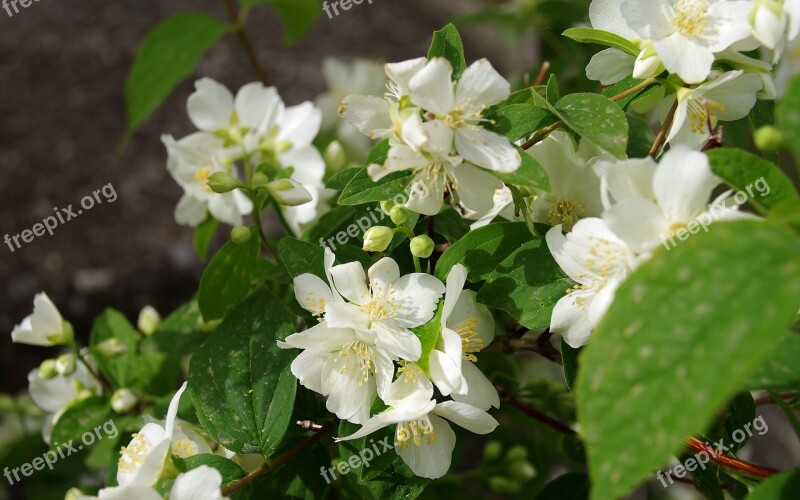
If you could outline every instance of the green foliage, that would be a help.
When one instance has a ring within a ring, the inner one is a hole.
[[[777,108],[776,118],[778,127],[780,128],[784,135],[786,146],[792,150],[795,156],[796,161],[800,164],[800,75],[796,75],[792,80],[781,102]]]
[[[759,486],[748,496],[748,500],[788,500],[796,498],[800,495],[800,472],[790,471],[775,476],[766,481]]]
[[[557,115],[564,121],[567,126],[583,138],[590,141],[601,148],[620,158],[626,157],[628,134],[628,123],[624,113],[618,106],[608,99],[598,94],[582,93],[584,94],[569,94],[557,102],[554,108]]]
[[[82,400],[69,406],[59,418],[52,430],[50,443],[52,449],[56,449],[61,444],[71,443],[79,451],[84,450],[84,442],[82,438],[85,433],[93,434],[96,427],[102,428],[103,424],[108,421],[111,415],[111,409],[106,398],[94,396]],[[86,437],[86,442],[92,442],[98,440],[97,434],[90,438]]]
[[[317,22],[322,12],[322,3],[318,0],[239,0],[240,4],[245,7],[250,7],[262,4],[269,5],[275,9],[281,18],[283,23],[285,32],[284,37],[284,44],[291,45],[301,40],[310,32]]]
[[[210,216],[196,228],[193,239],[194,248],[200,260],[205,261],[208,255],[209,247],[220,223],[213,217]]]
[[[90,351],[95,365],[114,387],[119,388],[128,387],[131,376],[131,371],[136,359],[139,338],[139,334],[122,314],[112,309],[107,309],[96,319],[90,334]],[[122,352],[116,355],[108,355],[103,348],[109,341],[118,343]]]
[[[614,48],[618,49],[633,56],[638,56],[639,50],[632,42],[618,35],[602,30],[591,28],[572,28],[565,31],[563,35],[576,41],[582,43],[592,43]]]
[[[259,241],[254,234],[248,241],[243,243],[229,242],[219,250],[209,263],[201,279],[198,297],[198,303],[204,319],[208,321],[222,319],[232,310],[246,298],[250,290],[250,277],[258,261]]]
[[[465,266],[469,273],[469,280],[475,282],[487,279],[494,271],[498,264],[528,241],[531,236],[529,231],[524,223],[499,223],[486,226],[470,232],[466,236],[450,247],[443,253],[437,265],[435,275],[444,281],[454,265],[459,263]]]
[[[450,62],[453,69],[453,78],[458,80],[467,67],[464,54],[463,44],[459,32],[453,24],[449,24],[440,30],[434,32],[432,42],[428,54],[429,59],[437,57],[445,58]]]

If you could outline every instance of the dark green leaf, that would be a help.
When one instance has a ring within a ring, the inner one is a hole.
[[[440,30],[434,32],[432,42],[428,54],[429,59],[437,57],[445,58],[450,62],[453,69],[453,79],[458,79],[462,75],[466,68],[466,64],[463,45],[460,35],[456,27],[452,24],[449,24]]]
[[[278,244],[278,249],[282,257],[287,270],[292,277],[295,278],[303,274],[311,273],[325,280],[326,276],[324,266],[324,249],[319,245],[288,237],[281,240]]]
[[[100,371],[115,388],[128,387],[132,366],[135,360],[140,336],[138,332],[120,312],[109,308],[104,311],[94,322],[90,336],[90,350],[92,358]],[[114,338],[127,348],[125,352],[111,358],[105,356],[97,348],[98,344]]]
[[[522,104],[513,104],[499,108],[485,117],[492,121],[485,127],[489,130],[505,136],[511,141],[515,142],[530,135],[534,132],[558,121],[558,118],[546,109],[527,103]]]
[[[785,138],[785,143],[794,153],[797,163],[800,163],[800,75],[794,76],[777,109],[777,124],[783,133]]]
[[[511,173],[490,172],[496,177],[506,184],[521,187],[537,188],[546,191],[550,191],[550,184],[548,176],[544,169],[530,154],[518,147],[517,147],[522,159],[522,163],[518,169]]]
[[[105,397],[93,396],[68,406],[66,410],[59,418],[52,430],[50,442],[53,449],[57,449],[60,444],[71,443],[76,449],[84,450],[86,443],[93,443],[99,439],[98,434],[103,438],[107,437],[103,430],[103,424],[111,418],[111,410],[109,402]],[[81,440],[87,433],[86,440]],[[96,427],[99,428],[95,434]]]
[[[555,106],[556,112],[568,127],[585,139],[590,141],[599,147],[620,158],[626,157],[628,134],[628,123],[624,112],[615,104],[607,98],[598,94],[586,93],[569,94],[560,100]]]
[[[570,472],[558,477],[546,485],[536,498],[536,500],[587,500],[589,496],[590,485],[589,478],[585,473],[577,472]]]
[[[772,350],[758,370],[749,377],[741,388],[750,390],[763,389],[786,390],[800,388],[800,371],[798,367],[800,363],[800,335],[790,331],[783,338]]]
[[[230,241],[220,249],[211,260],[203,274],[200,284],[198,296],[198,304],[204,319],[209,321],[223,318],[247,297],[250,290],[250,277],[258,259],[259,239],[253,234],[246,243],[237,243]]]
[[[789,471],[777,475],[769,479],[756,488],[747,498],[750,500],[795,500],[800,497],[800,472],[796,471]]]
[[[194,247],[197,254],[201,261],[205,261],[207,258],[209,247],[219,225],[219,223],[213,216],[208,216],[206,220],[197,227],[194,234],[193,241]]]
[[[469,270],[469,280],[473,282],[484,280],[494,271],[498,264],[532,238],[530,233],[525,223],[511,222],[513,223],[494,223],[470,232],[463,238],[448,248],[442,255],[437,264],[435,273],[440,279],[445,280],[451,269],[456,264],[461,263]]]

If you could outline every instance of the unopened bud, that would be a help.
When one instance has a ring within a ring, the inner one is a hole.
[[[78,500],[86,498],[91,498],[84,494],[80,489],[74,487],[69,489],[66,494],[64,500]]]
[[[288,179],[280,179],[269,183],[266,187],[269,192],[279,204],[286,206],[298,206],[311,202],[313,198],[310,192],[301,184],[295,181]]]
[[[111,408],[118,414],[123,414],[132,410],[138,402],[138,398],[131,390],[123,388],[116,391],[111,398]]]
[[[74,354],[69,353],[63,355],[56,359],[56,369],[59,375],[66,377],[71,375],[75,372],[76,368],[76,358]]]
[[[245,243],[251,239],[252,233],[251,229],[249,227],[239,226],[235,226],[231,231],[231,239],[234,243],[239,244]]]
[[[489,441],[485,446],[483,452],[483,457],[485,461],[490,462],[495,460],[500,457],[503,448],[500,442],[496,441]]]
[[[396,205],[390,210],[389,214],[391,219],[395,224],[399,226],[405,224],[409,217],[409,210],[405,207],[401,205]]]
[[[53,359],[47,359],[41,363],[38,369],[38,373],[40,377],[44,380],[49,380],[54,378],[58,375],[58,371],[56,365],[56,361]]]
[[[493,476],[489,478],[488,483],[491,489],[500,494],[513,495],[521,491],[521,484],[517,481],[501,476]]]
[[[243,186],[240,181],[236,179],[229,173],[220,171],[213,174],[208,178],[208,185],[211,190],[217,193],[226,193]]]
[[[0,394],[0,414],[15,412],[16,408],[16,403],[13,397],[9,395],[5,394]]]
[[[330,172],[338,172],[346,166],[347,162],[347,155],[345,149],[339,141],[333,140],[326,148],[323,155],[326,164]]]
[[[434,241],[428,235],[421,235],[411,239],[410,246],[412,255],[419,258],[427,258],[432,255],[435,245]]]
[[[137,323],[138,329],[146,336],[151,336],[157,329],[161,322],[161,316],[155,308],[147,304],[140,312]]]
[[[255,190],[261,189],[265,189],[269,183],[269,179],[266,175],[261,172],[257,172],[253,174],[250,182],[251,188]]]
[[[395,204],[393,200],[386,200],[380,202],[380,206],[384,213],[389,214],[394,206],[395,206]]]
[[[527,459],[528,455],[528,451],[524,446],[520,445],[516,445],[509,449],[506,455],[506,461],[512,462],[523,461]]]
[[[522,481],[527,481],[534,478],[536,475],[536,470],[529,462],[525,461],[519,461],[512,463],[509,467],[509,473],[512,478]]]
[[[369,252],[382,252],[387,249],[394,237],[394,231],[390,228],[383,226],[374,226],[366,231],[364,238],[363,250]]]
[[[96,345],[93,349],[106,358],[115,358],[128,352],[128,346],[120,341],[119,339],[111,338]]]
[[[754,134],[754,141],[756,145],[761,151],[772,152],[780,150],[784,144],[784,136],[781,130],[773,126],[768,125],[757,129]]]

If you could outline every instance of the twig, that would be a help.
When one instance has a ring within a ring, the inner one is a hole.
[[[776,404],[778,402],[770,395],[766,395],[755,400],[756,406],[768,405],[772,404]],[[800,396],[800,393],[796,392],[779,393],[778,397],[783,400],[790,400]]]
[[[614,96],[609,99],[614,102],[615,102],[647,88],[647,87],[656,82],[656,77],[652,77],[645,80],[633,87]]]
[[[767,478],[779,473],[779,471],[755,465],[751,463],[729,457],[717,452],[712,446],[705,444],[694,438],[689,438],[686,443],[690,448],[698,452],[704,452],[713,460],[720,465],[730,469],[736,470],[760,478]]]
[[[550,339],[552,334],[548,329],[535,340],[507,337],[502,337],[497,339],[489,346],[484,351],[502,352],[508,354],[521,351],[534,352],[555,363],[561,365],[562,361],[560,353],[550,343]]]
[[[655,158],[656,155],[661,148],[665,141],[674,119],[674,116],[678,106],[678,100],[676,99],[660,131],[649,152],[649,156]]]
[[[550,67],[550,63],[546,60],[542,65],[542,66],[534,82],[534,86],[538,86],[542,84],[545,78]]]
[[[578,434],[566,424],[554,418],[549,416],[542,412],[533,408],[521,400],[507,392],[504,388],[497,386],[499,396],[530,417],[539,421],[554,430],[563,434],[570,435]]]
[[[236,5],[235,0],[220,0],[233,27],[258,77],[265,86],[272,85],[270,76],[258,57],[253,43],[245,26],[245,22],[241,19]]]
[[[302,452],[315,444],[328,434],[334,427],[333,422],[328,422],[321,430],[301,443],[297,446],[274,460],[272,460],[249,473],[248,475],[230,485],[222,491],[223,496],[227,497],[239,489],[251,483],[264,474],[276,469]]]

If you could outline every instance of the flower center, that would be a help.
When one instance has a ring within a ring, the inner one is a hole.
[[[431,444],[435,442],[436,438],[431,421],[427,415],[414,421],[401,423],[397,425],[395,437],[395,445],[405,449],[409,443],[413,443],[416,447],[422,444]]]
[[[484,346],[484,341],[477,336],[478,319],[475,317],[470,317],[455,328],[456,333],[460,334],[462,341],[463,358],[476,363],[477,359],[474,354],[480,351]]]
[[[708,5],[707,0],[680,0],[673,6],[674,12],[673,25],[678,32],[686,36],[697,36],[702,34],[707,27]]]
[[[570,198],[558,200],[551,205],[551,209],[548,213],[548,222],[551,226],[555,226],[559,224],[563,224],[564,230],[570,232],[574,226],[585,214],[585,209],[580,203]]]
[[[342,362],[342,366],[339,371],[342,373],[355,372],[354,380],[360,385],[369,381],[369,378],[372,373],[377,373],[378,369],[374,361],[375,355],[371,347],[362,341],[353,341],[342,348],[338,355],[334,360],[334,363]]]
[[[211,169],[207,167],[202,167],[196,171],[194,178],[197,183],[200,184],[202,190],[207,193],[211,193],[215,192],[209,187],[209,178],[211,175]]]
[[[398,369],[397,374],[398,378],[404,378],[406,383],[416,384],[419,380],[419,376],[423,373],[421,368],[415,363],[409,362],[402,362],[401,366]]]
[[[384,290],[380,285],[372,285],[370,291],[364,293],[365,297],[362,301],[362,309],[372,322],[381,321],[395,317],[399,308],[399,304],[395,296],[397,291],[390,286],[388,290]]]
[[[125,473],[132,473],[139,469],[139,468],[152,449],[153,443],[143,434],[137,433],[132,435],[133,439],[127,446],[121,449],[121,456],[118,462],[118,469]]]
[[[715,114],[716,111],[723,111],[726,109],[725,105],[703,99],[690,99],[688,105],[688,115],[690,128],[693,133],[702,133],[707,129],[711,130],[711,119],[716,117]]]
[[[173,442],[171,446],[171,454],[176,455],[181,458],[188,458],[198,454],[198,448],[196,444],[192,441],[188,439],[181,439]]]
[[[312,311],[312,315],[320,321],[324,319],[326,301],[324,297],[318,296],[312,292],[310,290],[304,300],[305,304],[304,308],[307,310]]]

